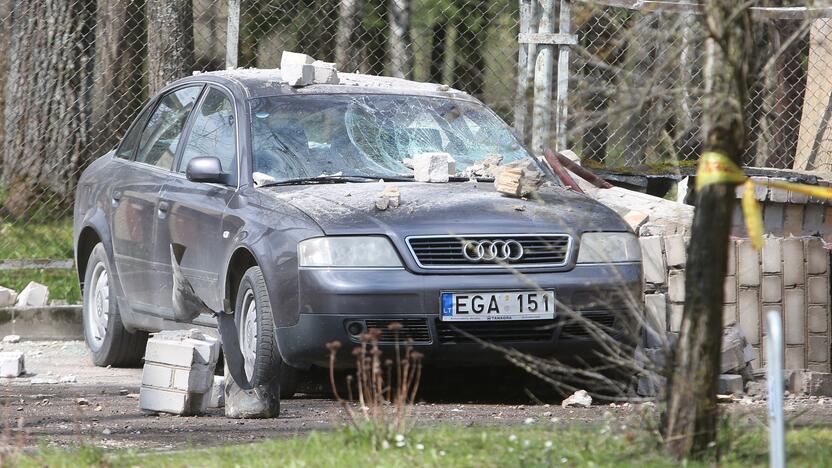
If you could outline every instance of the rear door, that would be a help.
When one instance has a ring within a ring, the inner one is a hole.
[[[158,307],[164,291],[160,291],[167,262],[169,272],[169,257],[162,254],[167,251],[157,241],[157,220],[165,208],[159,200],[162,188],[170,176],[178,145],[190,113],[197,101],[203,85],[192,85],[173,90],[158,99],[153,109],[143,123],[138,143],[132,155],[132,161],[125,166],[112,185],[112,224],[114,259],[125,298],[133,311],[158,315]]]
[[[222,307],[221,271],[224,267],[224,246],[231,241],[223,230],[223,215],[237,188],[238,158],[238,120],[234,100],[226,90],[213,86],[208,86],[188,126],[181,153],[173,174],[164,188],[161,197],[162,203],[169,204],[168,216],[159,224],[158,239],[186,247],[181,263],[183,273],[192,284],[197,294],[215,311]],[[200,183],[189,181],[185,175],[188,162],[194,157],[216,157],[221,161],[223,170],[228,175],[225,183]],[[166,313],[172,318],[172,308],[169,293],[164,299]],[[202,317],[196,323],[216,323],[209,317]]]

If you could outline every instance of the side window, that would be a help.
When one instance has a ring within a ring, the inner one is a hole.
[[[116,157],[127,159],[131,159],[137,147],[149,113],[152,111],[152,107],[148,106],[135,120],[124,137],[116,153]]]
[[[148,121],[142,134],[138,153],[135,160],[160,167],[170,169],[175,158],[176,150],[185,123],[201,91],[202,86],[193,86],[177,90],[163,97]]]
[[[234,106],[230,98],[224,93],[214,88],[210,88],[194,118],[177,172],[184,173],[190,160],[196,157],[212,156],[220,160],[224,172],[232,174],[232,180],[236,178],[236,158],[237,154],[236,133]]]

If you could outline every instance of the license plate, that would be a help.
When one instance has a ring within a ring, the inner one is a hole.
[[[446,292],[441,293],[441,302],[442,306],[441,321],[497,321],[553,319],[555,314],[555,296],[554,291],[510,291],[506,292],[458,292],[454,293]]]

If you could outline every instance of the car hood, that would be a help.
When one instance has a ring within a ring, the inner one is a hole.
[[[410,182],[397,183],[353,183],[271,187],[263,190],[275,200],[287,203],[302,211],[315,221],[327,235],[354,234],[385,234],[403,237],[414,235],[544,233],[569,233],[575,235],[585,231],[624,231],[629,228],[615,212],[584,195],[578,194],[557,186],[543,187],[535,198],[525,200],[506,196],[496,192],[491,182],[440,183],[434,184]],[[387,186],[395,186],[400,194],[400,205],[382,210],[376,208],[376,200]]]

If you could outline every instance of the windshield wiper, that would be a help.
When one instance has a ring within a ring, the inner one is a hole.
[[[291,179],[267,183],[259,186],[260,187],[280,186],[291,185],[320,184],[362,182],[376,182],[380,180],[395,182],[405,182],[413,180],[402,177],[368,176],[362,175],[322,175],[320,176]]]

